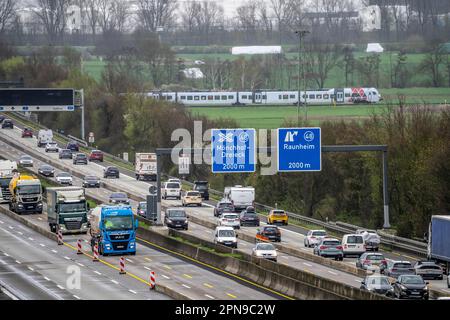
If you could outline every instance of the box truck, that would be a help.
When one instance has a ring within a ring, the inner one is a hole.
[[[237,185],[233,187],[226,187],[224,191],[224,198],[229,200],[233,205],[236,212],[239,212],[245,209],[249,206],[254,206],[255,196],[255,189],[252,187],[245,187]]]
[[[38,131],[37,140],[37,146],[39,147],[43,147],[48,143],[53,141],[53,133],[51,129],[46,129],[48,130],[42,129]]]
[[[137,180],[149,180],[156,181],[157,177],[157,158],[155,153],[136,153],[135,158],[135,175]]]

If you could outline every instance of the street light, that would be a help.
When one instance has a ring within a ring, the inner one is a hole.
[[[297,125],[299,125],[300,119],[300,110],[301,88],[301,81],[300,83],[301,75],[301,67],[303,71],[304,85],[304,89],[305,99],[304,104],[305,110],[304,108],[305,114],[305,122],[307,119],[306,98],[306,82],[304,65],[301,64],[301,48],[302,38],[306,36],[306,35],[310,33],[308,30],[298,30],[294,32],[298,35],[299,39],[298,60],[298,92],[297,113]]]

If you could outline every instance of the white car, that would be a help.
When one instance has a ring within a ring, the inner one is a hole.
[[[313,247],[318,244],[321,240],[327,236],[327,234],[325,230],[309,230],[307,234],[304,239],[304,246],[307,247]]]
[[[73,181],[72,177],[69,173],[65,172],[61,172],[55,175],[55,180],[59,183],[61,184],[72,185]]]
[[[28,155],[22,155],[19,160],[19,165],[23,166],[24,167],[32,167],[33,165],[33,159]]]
[[[375,230],[362,229],[358,229],[357,231],[356,229],[356,234],[358,234],[362,235],[366,245],[366,250],[378,251],[381,240],[381,238],[377,233]]]
[[[181,184],[177,182],[166,182],[161,193],[162,193],[162,198],[164,199],[171,198],[175,198],[179,200],[181,199]]]
[[[59,152],[59,148],[56,142],[50,142],[46,144],[45,148],[45,152]]]
[[[277,249],[270,243],[257,243],[255,247],[252,250],[252,256],[256,257],[257,258],[263,258],[277,262]]]
[[[364,253],[366,252],[366,246],[362,235],[358,234],[348,234],[344,235],[342,240],[343,254],[344,257],[349,256],[360,256]]]
[[[240,229],[240,218],[238,214],[234,213],[222,213],[222,214],[219,218],[219,223],[218,221],[219,226],[227,226],[232,227],[236,229]]]
[[[231,247],[236,248],[237,248],[237,236],[233,228],[231,227],[222,226],[218,226],[215,230],[214,235],[214,243],[216,244],[220,244]]]
[[[188,191],[182,198],[182,206],[194,205],[198,206],[202,206],[202,198],[200,192],[196,191]]]
[[[175,182],[181,184],[181,180],[177,178],[171,178],[170,180],[169,178],[167,182]]]

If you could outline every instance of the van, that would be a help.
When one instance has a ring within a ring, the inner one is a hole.
[[[37,141],[37,145],[39,148],[43,147],[48,143],[53,141],[53,134],[52,130],[48,129],[47,130],[43,129],[42,129],[38,131]]]
[[[366,248],[363,236],[359,234],[347,234],[343,236],[342,243],[344,257],[353,255],[358,257],[364,253],[366,252]]]
[[[249,206],[254,206],[255,196],[255,189],[252,187],[233,186],[235,187],[226,187],[224,193],[224,197],[230,201],[233,205],[236,212],[240,212],[245,209]]]
[[[215,230],[214,235],[214,243],[216,244],[220,244],[234,248],[237,248],[237,235],[235,232],[233,227],[222,226],[218,226]]]

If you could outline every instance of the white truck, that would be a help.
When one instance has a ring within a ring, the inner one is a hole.
[[[237,185],[233,187],[226,187],[224,191],[224,198],[229,200],[234,207],[235,212],[239,212],[245,209],[249,206],[254,206],[255,198],[255,189],[252,187],[245,187]]]
[[[42,147],[46,146],[46,144],[53,141],[53,133],[51,129],[46,129],[48,130],[42,129],[40,130],[39,131],[37,137],[37,145],[38,147]]]
[[[0,203],[6,203],[10,202],[11,198],[11,193],[9,189],[9,184],[11,180],[13,177],[15,171],[17,171],[17,162],[8,160],[0,160]]]
[[[137,180],[149,180],[156,181],[157,177],[157,160],[156,153],[136,153],[135,158],[135,175]]]

